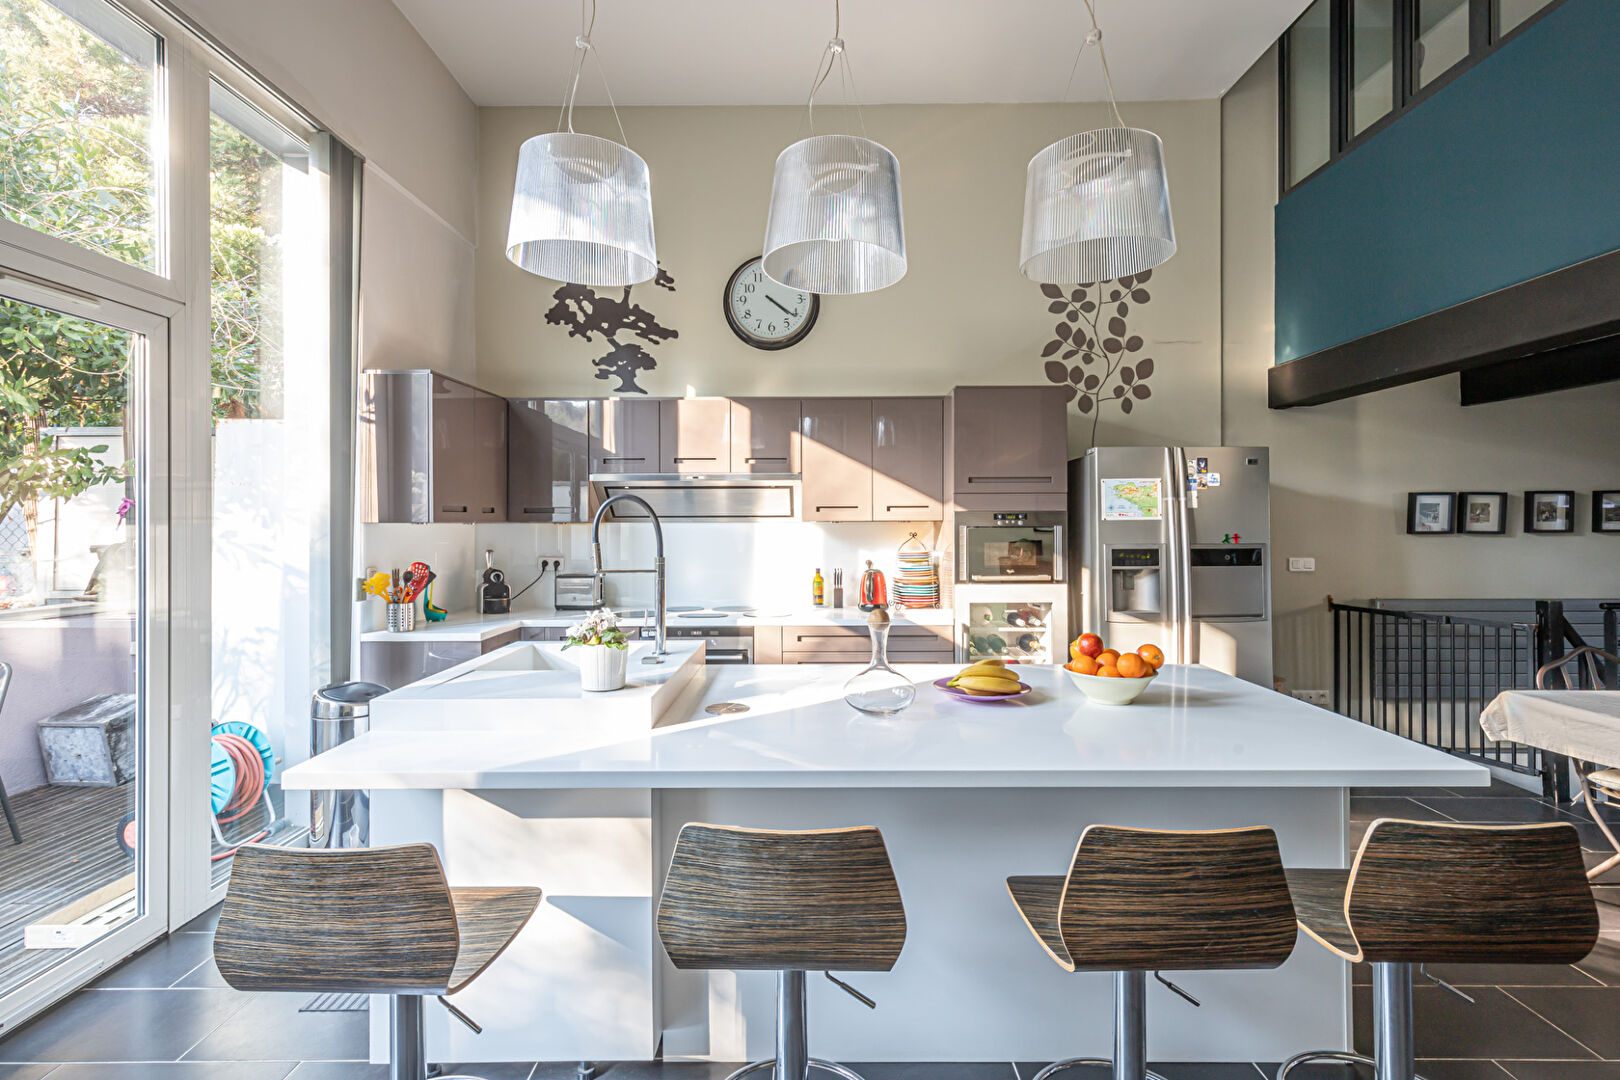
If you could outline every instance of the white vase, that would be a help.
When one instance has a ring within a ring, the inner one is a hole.
[[[579,653],[581,686],[583,690],[597,692],[617,690],[624,687],[629,647],[615,648],[603,645],[585,646],[576,646],[569,651]]]

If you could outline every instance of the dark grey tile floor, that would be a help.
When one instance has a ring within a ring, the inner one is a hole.
[[[302,1013],[303,996],[240,993],[223,986],[211,958],[215,911],[194,921],[0,1041],[0,1080],[371,1080],[386,1080],[386,1067],[367,1064],[365,1013]],[[1434,972],[1476,997],[1473,1006],[1434,986],[1421,983],[1414,992],[1420,1073],[1429,1080],[1620,1080],[1620,909],[1603,904],[1604,938],[1597,951],[1577,966],[1439,965]],[[1571,820],[1593,857],[1607,849],[1588,819],[1544,803],[1530,793],[1500,782],[1485,790],[1367,790],[1352,793],[1349,843],[1354,846],[1372,819],[1390,817],[1483,823]],[[1044,1063],[855,1063],[867,1080],[1031,1080]],[[602,1080],[722,1080],[736,1065],[721,1063],[618,1063],[605,1066]],[[1275,1077],[1276,1063],[1165,1063],[1152,1066],[1168,1080],[1253,1080]],[[444,1068],[492,1080],[574,1080],[576,1064],[531,1062]],[[1366,970],[1354,971],[1357,1043],[1366,1043],[1370,994]],[[1368,1070],[1323,1065],[1296,1071],[1292,1080],[1367,1080]],[[1092,1069],[1063,1073],[1063,1080],[1089,1080],[1107,1073]]]

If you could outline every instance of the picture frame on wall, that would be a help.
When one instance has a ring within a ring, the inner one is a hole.
[[[1456,526],[1457,492],[1408,492],[1406,531],[1408,535],[1440,535],[1453,533]]]
[[[1524,496],[1524,531],[1528,534],[1567,534],[1574,532],[1574,491],[1525,491]]]
[[[1604,533],[1620,535],[1620,489],[1619,490],[1593,491],[1592,496],[1592,529],[1594,533]]]
[[[1463,492],[1458,494],[1459,509],[1457,523],[1457,532],[1462,534],[1481,535],[1502,535],[1506,530],[1507,493],[1502,492]]]

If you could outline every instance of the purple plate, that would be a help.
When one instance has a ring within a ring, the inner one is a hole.
[[[1032,692],[1032,687],[1020,681],[1020,690],[1004,694],[976,695],[949,686],[951,677],[944,677],[934,681],[933,685],[955,699],[975,703],[993,703],[1021,697]]]

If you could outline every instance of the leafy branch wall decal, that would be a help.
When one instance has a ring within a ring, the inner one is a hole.
[[[1142,336],[1130,334],[1127,320],[1133,304],[1138,308],[1152,300],[1145,286],[1153,272],[1149,270],[1112,281],[1082,284],[1069,288],[1054,284],[1041,284],[1041,292],[1049,299],[1048,312],[1062,317],[1055,327],[1055,337],[1042,349],[1046,377],[1052,382],[1065,385],[1068,400],[1075,402],[1078,412],[1092,416],[1090,444],[1095,445],[1097,425],[1104,404],[1117,402],[1122,413],[1130,414],[1137,403],[1152,397],[1147,382],[1155,368],[1153,358],[1136,356],[1144,347]]]
[[[680,336],[677,330],[661,325],[653,314],[631,301],[632,286],[624,287],[621,298],[599,295],[592,287],[568,283],[559,287],[552,296],[556,303],[544,314],[547,324],[568,326],[568,336],[593,341],[593,333],[600,333],[613,348],[591,362],[597,369],[595,377],[602,380],[617,378],[620,384],[612,389],[614,393],[648,393],[636,380],[636,373],[656,369],[656,359],[635,341],[618,342],[617,335],[624,331],[651,344],[657,344]],[[676,291],[673,277],[659,265],[652,284],[672,292]]]

